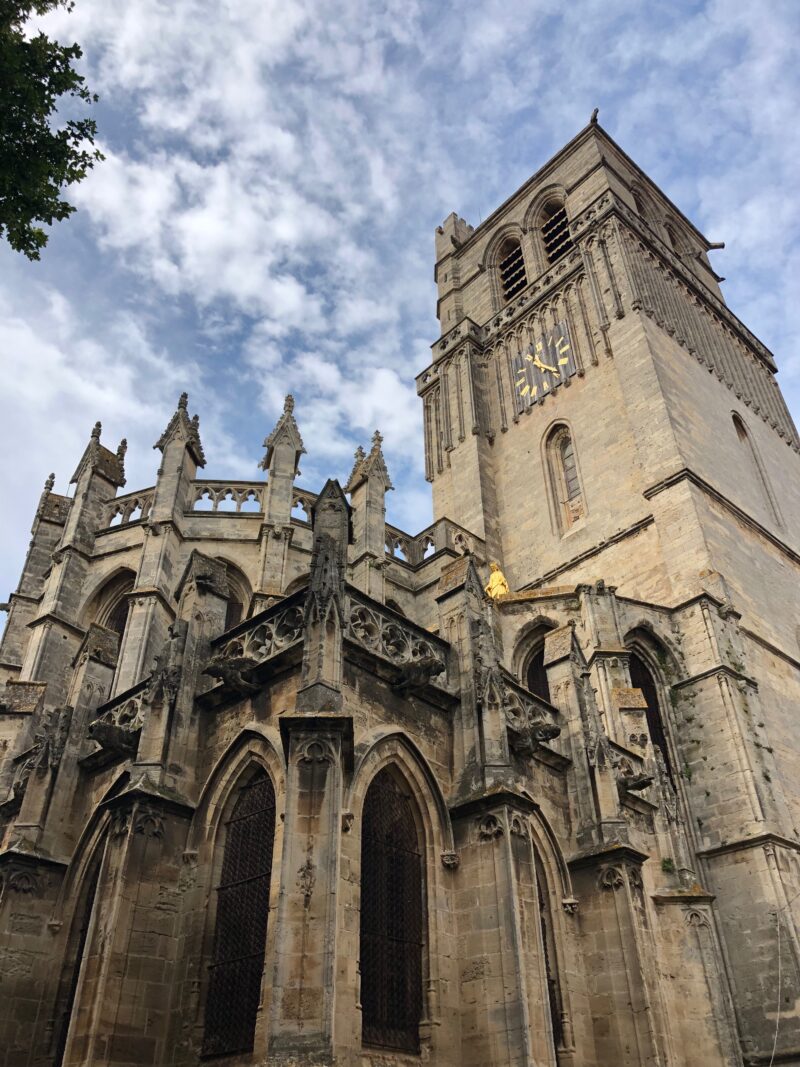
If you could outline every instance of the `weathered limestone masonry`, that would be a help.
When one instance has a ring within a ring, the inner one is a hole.
[[[265,444],[264,481],[205,481],[199,425],[184,394],[157,447],[162,457],[154,486],[123,495],[125,444],[108,451],[96,424],[67,498],[46,481],[0,651],[0,1067],[190,1067],[201,1062],[352,1067],[659,1067],[800,1064],[799,862],[800,751],[793,728],[800,704],[797,574],[800,561],[800,442],[776,384],[774,359],[726,307],[707,255],[712,247],[596,123],[589,125],[476,230],[452,214],[436,234],[440,337],[418,382],[436,521],[415,537],[385,523],[385,495],[392,487],[377,431],[343,486],[331,479],[317,495],[296,485],[303,444],[291,396]],[[484,592],[491,562],[499,563],[512,590],[493,599]]]

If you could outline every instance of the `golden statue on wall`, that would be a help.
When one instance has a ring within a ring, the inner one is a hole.
[[[490,562],[490,576],[488,584],[485,587],[485,592],[490,598],[495,599],[510,592],[508,583],[497,562]]]

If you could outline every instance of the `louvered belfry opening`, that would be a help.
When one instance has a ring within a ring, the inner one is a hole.
[[[213,956],[210,969],[202,1052],[203,1056],[217,1056],[252,1050],[264,962],[275,823],[275,793],[271,782],[264,769],[259,769],[241,788],[225,828],[225,841],[220,881],[218,886]]]
[[[520,242],[513,238],[509,238],[502,245],[499,254],[499,269],[504,301],[509,301],[526,287],[527,281],[524,259]]]
[[[567,501],[572,501],[578,498],[581,493],[573,444],[569,434],[563,433],[559,441],[559,449],[561,457]]]
[[[363,1042],[368,1045],[414,1052],[419,1051],[419,1026],[422,1014],[422,963],[423,895],[422,857],[412,803],[391,771],[385,769],[376,776],[367,793],[364,806],[361,854],[360,967]]]
[[[546,256],[549,263],[553,263],[574,246],[570,236],[568,220],[564,206],[557,201],[549,201],[543,209],[543,219],[541,231],[543,237]]]

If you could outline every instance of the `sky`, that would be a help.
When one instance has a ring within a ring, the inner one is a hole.
[[[152,449],[184,389],[200,422],[209,478],[257,478],[263,443],[291,390],[306,448],[299,485],[317,491],[328,476],[347,479],[355,448],[379,428],[395,490],[387,499],[387,521],[415,533],[430,521],[430,491],[424,479],[420,404],[413,385],[436,340],[433,230],[453,209],[475,226],[581,129],[598,106],[602,125],[710,239],[727,243],[713,258],[729,306],[777,356],[781,383],[796,421],[800,415],[800,306],[798,302],[800,113],[800,4],[792,0],[651,3],[644,0],[476,0],[469,4],[399,0],[77,0],[73,13],[57,12],[35,22],[60,41],[81,43],[88,85],[102,97],[93,110],[106,160],[66,194],[78,212],[55,228],[38,264],[0,246],[0,476],[4,505],[0,536],[0,602],[16,587],[39,494],[51,470],[62,493],[99,418],[108,447],[127,437],[127,490],[153,485],[159,456]]]

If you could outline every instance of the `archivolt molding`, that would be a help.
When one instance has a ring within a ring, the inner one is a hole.
[[[186,847],[187,851],[197,851],[207,841],[215,839],[221,817],[231,793],[236,787],[242,775],[250,765],[263,767],[270,776],[278,805],[285,794],[285,774],[279,730],[252,722],[247,724],[215,764],[203,787],[189,832]]]
[[[410,738],[400,731],[388,731],[378,728],[370,733],[360,745],[364,750],[356,765],[352,780],[344,800],[344,809],[354,813],[356,820],[360,820],[366,791],[376,774],[387,765],[397,766],[413,790],[420,814],[425,823],[426,846],[435,848],[438,853],[450,853],[455,851],[452,827],[446,802],[434,775],[425,758]]]

